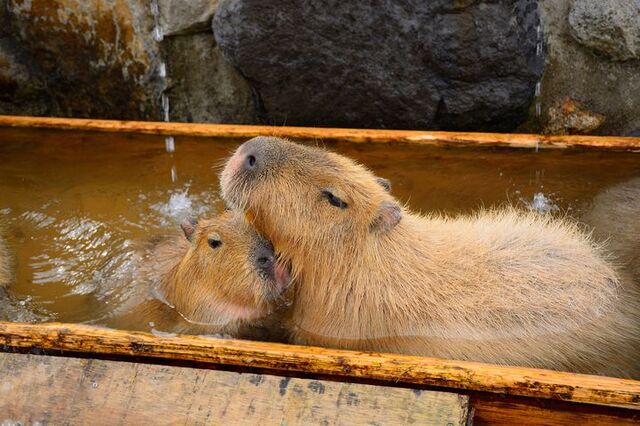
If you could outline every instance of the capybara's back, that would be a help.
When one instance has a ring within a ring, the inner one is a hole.
[[[640,289],[640,178],[635,178],[614,186],[595,197],[592,208],[583,216],[582,220],[592,227],[594,236],[598,241],[606,241],[607,247],[616,258],[616,262],[624,268],[635,285]]]

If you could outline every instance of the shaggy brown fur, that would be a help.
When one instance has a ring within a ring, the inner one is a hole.
[[[114,323],[125,328],[146,328],[149,322],[158,330],[183,333],[214,334],[225,334],[237,337],[274,339],[274,334],[267,328],[265,318],[272,314],[288,282],[286,274],[279,265],[264,269],[257,263],[260,256],[274,252],[270,243],[263,238],[239,215],[226,212],[214,219],[202,220],[193,228],[184,230],[191,242],[184,235],[157,239],[146,248],[141,269],[137,275],[134,291],[125,306],[121,308]],[[212,247],[211,241],[219,241],[218,247]]]
[[[244,210],[257,228],[274,243],[276,250],[291,262],[296,279],[294,300],[289,325],[293,342],[365,350],[375,350],[622,376],[637,376],[640,365],[637,298],[620,292],[618,275],[600,248],[568,221],[510,209],[481,212],[473,216],[449,217],[437,215],[422,216],[405,210],[387,191],[387,185],[365,168],[340,155],[276,138],[260,138],[244,143],[229,160],[221,176],[223,196],[231,205]]]

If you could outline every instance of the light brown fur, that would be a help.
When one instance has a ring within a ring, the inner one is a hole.
[[[240,215],[226,212],[216,218],[199,221],[189,242],[184,235],[156,239],[143,250],[142,266],[137,274],[126,303],[116,313],[111,325],[125,328],[147,329],[150,322],[153,328],[165,332],[204,334],[222,334],[246,338],[278,339],[276,330],[271,330],[266,319],[276,309],[282,290],[272,277],[260,275],[254,263],[257,246],[269,243],[257,234]],[[212,237],[223,242],[218,248],[212,248],[207,241]]]
[[[630,275],[630,279],[636,286],[640,287],[640,178],[635,178],[614,186],[595,197],[593,201],[593,206],[581,219],[593,228],[594,238],[600,241],[607,241],[607,247],[613,253],[624,268],[625,272]]]
[[[482,211],[472,216],[449,217],[438,215],[419,216],[400,206],[369,170],[347,158],[324,150],[295,144],[276,138],[256,138],[241,146],[227,164],[221,178],[223,196],[230,204],[244,210],[259,231],[272,240],[277,250],[291,262],[296,279],[294,300],[288,325],[293,342],[354,349],[384,351],[622,376],[637,376],[640,367],[637,295],[622,292],[617,274],[601,248],[569,221],[511,209]],[[257,157],[256,170],[247,171],[242,164],[250,153]],[[328,202],[327,191],[348,204],[340,209]]]

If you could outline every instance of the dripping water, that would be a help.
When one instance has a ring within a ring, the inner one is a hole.
[[[539,126],[541,126],[541,98],[540,100],[541,92],[541,79],[535,84],[535,116]],[[538,23],[536,30],[536,55],[539,59],[542,55],[543,51],[543,32],[541,23]],[[535,152],[539,152],[539,139],[536,140]]]
[[[170,106],[168,94],[166,93],[167,83],[167,67],[166,62],[162,61],[158,67],[158,76],[162,81],[163,91],[161,95],[160,100],[162,115],[163,122],[170,122]],[[154,20],[153,39],[158,43],[163,41],[164,35],[160,20],[160,12],[157,0],[151,0],[150,9]],[[165,151],[172,155],[175,151],[175,137],[170,135],[165,138]],[[177,170],[175,164],[171,168],[170,174],[172,182],[176,182],[177,178]]]

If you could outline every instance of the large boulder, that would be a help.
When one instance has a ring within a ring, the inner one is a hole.
[[[262,119],[273,124],[285,124],[389,128],[512,129],[523,119],[533,98],[535,85],[542,73],[544,58],[537,53],[539,17],[535,0],[402,1],[375,3],[360,1],[326,1],[303,2],[288,0],[220,0],[213,24],[215,37],[223,53],[251,83],[259,96]]]
[[[640,59],[640,0],[575,0],[568,16],[572,36],[580,43],[598,53],[606,56],[613,60],[623,61],[634,59]]]
[[[165,36],[170,36],[204,32],[211,32],[211,22],[217,6],[217,0],[158,0],[160,23],[163,29]]]
[[[223,59],[212,34],[209,32],[165,38],[164,42],[167,61],[167,70],[171,83],[168,92],[170,103],[170,115],[172,120],[194,122],[235,123],[252,123],[256,121],[255,112],[251,89],[247,81],[241,77],[235,69]]]
[[[34,74],[25,64],[25,60],[9,38],[0,36],[0,110],[2,114],[25,115],[47,115],[52,113],[51,100],[46,90],[46,85],[42,77]]]
[[[153,23],[146,0],[6,0],[6,17],[12,28],[11,34],[12,48],[22,51],[21,55],[27,58],[29,73],[45,80],[48,97],[47,101],[57,115],[137,119],[158,117],[158,99],[163,83],[156,78],[159,61],[158,47],[151,37]]]
[[[615,3],[620,5],[620,10],[627,10],[629,19],[636,13],[629,12],[639,0],[621,0],[617,2],[605,0],[540,0],[539,6],[542,16],[546,53],[546,65],[539,96],[536,100],[540,108],[531,107],[529,120],[516,131],[523,132],[553,132],[588,133],[602,135],[635,135],[640,127],[640,60],[615,60],[603,50],[595,54],[593,49],[584,44],[576,38],[576,19],[580,14],[585,20],[587,15],[576,11],[597,10],[603,11]],[[640,20],[636,18],[627,20],[624,31],[629,34],[640,29]],[[564,101],[568,97],[578,106],[575,111],[567,113]],[[591,32],[594,37],[602,30],[597,24],[593,28],[581,27],[581,31]],[[616,22],[622,23],[623,19],[616,14]],[[631,46],[631,38],[625,37],[626,43]]]

